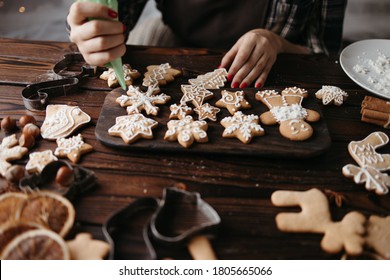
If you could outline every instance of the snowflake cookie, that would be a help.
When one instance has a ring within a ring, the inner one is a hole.
[[[241,109],[251,108],[251,106],[247,100],[245,98],[245,93],[242,91],[231,92],[226,90],[224,90],[220,93],[222,94],[222,98],[215,103],[216,106],[223,108],[227,108],[229,112],[233,115],[233,114]]]
[[[146,86],[160,85],[165,85],[170,82],[174,81],[174,78],[182,74],[180,73],[183,73],[179,70],[171,67],[169,63],[165,63],[165,64],[147,66],[147,72],[144,74],[145,76],[143,80],[143,85]]]
[[[187,148],[193,144],[194,140],[197,142],[204,143],[208,141],[207,130],[208,126],[206,121],[194,121],[192,117],[188,115],[184,119],[178,120],[172,120],[167,123],[168,129],[165,134],[164,139],[170,141],[178,141],[183,147]]]
[[[152,139],[153,137],[152,129],[158,126],[158,122],[152,119],[146,117],[139,113],[126,116],[120,116],[116,118],[116,124],[108,129],[108,135],[121,137],[126,144],[129,144],[141,138]]]
[[[326,105],[333,104],[339,106],[341,106],[346,99],[347,99],[348,95],[346,92],[335,86],[328,86],[324,85],[320,90],[315,93],[315,96],[319,99],[321,99],[323,104]]]
[[[127,92],[127,95],[122,95],[116,99],[116,102],[120,104],[123,107],[127,107],[127,112],[130,116],[130,114],[137,114],[144,110],[148,115],[152,115],[156,116],[159,112],[159,108],[154,105],[160,104],[164,104],[172,98],[165,94],[156,94],[159,90],[152,86],[150,86],[146,92],[141,91],[139,87],[135,87],[130,85]]]
[[[245,144],[249,143],[253,137],[258,136],[264,135],[264,130],[259,124],[259,117],[253,114],[249,115],[246,115],[239,111],[233,114],[234,115],[230,117],[226,117],[221,120],[221,125],[225,127],[222,137],[227,138],[231,138],[235,137]]]
[[[132,67],[128,64],[123,64],[123,66],[124,78],[127,86],[133,84],[133,80],[140,77],[141,75],[136,69],[132,69]],[[117,77],[113,68],[109,68],[108,70],[103,72],[100,76],[100,78],[107,81],[109,87],[111,88],[119,86],[119,82]]]
[[[76,135],[78,136],[74,136],[70,138],[58,138],[56,141],[58,146],[55,151],[54,154],[59,157],[62,158],[66,157],[74,163],[78,162],[82,154],[84,154],[93,151],[93,146],[90,145],[84,142],[81,134]]]
[[[18,145],[18,141],[15,134],[5,137],[2,141],[0,145],[0,175],[4,177],[8,169],[12,166],[9,162],[9,161],[21,159],[28,151],[28,149],[24,147],[22,147]]]

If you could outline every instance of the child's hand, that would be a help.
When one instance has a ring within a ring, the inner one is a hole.
[[[125,45],[124,26],[121,22],[112,20],[117,18],[118,14],[105,6],[99,4],[88,2],[74,2],[70,8],[70,11],[67,18],[68,23],[71,28],[70,35],[70,40],[77,44],[79,50],[88,64],[98,66],[104,65],[104,64],[124,55],[126,49]],[[98,18],[98,20],[87,20],[90,18]]]

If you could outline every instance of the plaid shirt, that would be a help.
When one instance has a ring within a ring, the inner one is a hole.
[[[265,28],[270,30],[293,43],[303,45],[309,47],[313,53],[324,53],[328,55],[334,53],[339,53],[342,42],[342,33],[344,16],[347,0],[270,0],[266,21]],[[129,32],[135,25],[147,1],[148,0],[118,0],[119,6],[119,18],[126,26]]]

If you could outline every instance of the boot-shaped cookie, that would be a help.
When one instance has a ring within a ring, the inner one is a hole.
[[[263,113],[260,117],[261,120],[264,124],[269,125],[280,124],[279,130],[282,136],[294,141],[302,141],[311,137],[313,133],[313,129],[306,121],[314,122],[320,120],[320,115],[315,111],[301,107],[303,98],[307,97],[307,92],[303,89],[293,87],[284,89],[280,94],[273,90],[260,91],[256,93],[256,99],[264,103],[271,111]]]
[[[390,177],[385,173],[381,173],[381,171],[390,170],[390,154],[380,154],[376,152],[376,149],[385,145],[389,142],[389,138],[384,132],[374,132],[361,141],[352,141],[348,146],[349,153],[359,166],[349,164],[343,167],[342,172],[346,177],[354,179],[355,183],[360,184],[365,183],[366,189],[370,191],[373,190],[379,195],[383,195],[388,193],[390,186]]]

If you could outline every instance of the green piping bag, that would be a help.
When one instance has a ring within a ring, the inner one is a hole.
[[[105,65],[106,67],[113,68],[115,72],[115,74],[123,90],[126,90],[126,85],[124,77],[123,67],[122,63],[122,59],[123,58],[119,57],[113,61],[110,62]],[[86,2],[93,2],[104,5],[117,12],[118,10],[118,4],[117,0],[79,0],[77,1]]]

